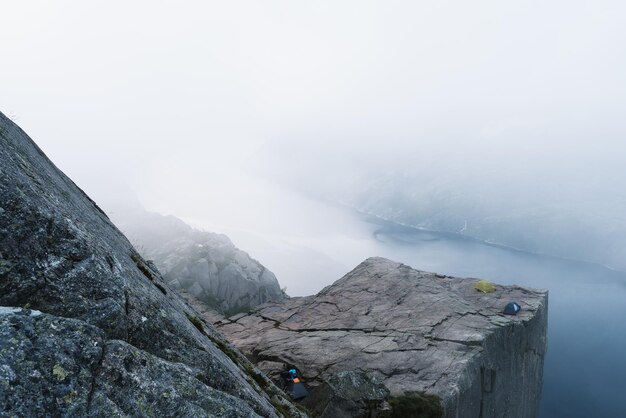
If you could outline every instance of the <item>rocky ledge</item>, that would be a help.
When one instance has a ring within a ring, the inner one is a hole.
[[[53,164],[22,130],[0,113],[0,417],[77,416],[103,417],[114,416],[184,416],[257,417],[304,416],[274,385],[218,334],[212,326],[198,318],[198,313],[167,285],[160,273],[143,259],[99,207]]]
[[[402,264],[379,258],[370,258],[335,283],[314,296],[290,299],[265,305],[251,314],[236,316],[218,323],[218,329],[264,372],[275,378],[287,363],[296,366],[311,389],[309,406],[318,416],[356,416],[382,409],[417,399],[440,399],[444,417],[533,417],[537,414],[541,393],[544,356],[546,349],[547,311],[547,292],[512,286],[497,286],[494,293],[482,293],[473,288],[478,279],[463,279],[419,271]],[[516,301],[523,308],[515,317],[501,314],[508,301]],[[381,402],[387,389],[390,393],[389,403]],[[367,388],[364,395],[353,396],[362,387]],[[338,392],[352,393],[337,399]],[[357,374],[346,377],[347,372]]]

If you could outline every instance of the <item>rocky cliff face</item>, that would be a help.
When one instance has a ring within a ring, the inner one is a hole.
[[[129,242],[89,198],[51,163],[23,131],[0,113],[0,307],[0,416],[230,416],[235,417],[301,415],[276,388],[232,347],[165,283],[159,272],[146,263]]]
[[[133,212],[125,211],[113,215],[113,220],[132,242],[144,258],[153,260],[170,287],[186,292],[196,299],[215,309],[228,315],[248,310],[269,301],[279,301],[286,297],[273,273],[243,251],[235,247],[227,236],[193,229],[178,218],[147,212],[139,209]]]
[[[291,299],[263,306],[256,313],[236,316],[219,324],[219,329],[264,371],[275,377],[286,362],[296,365],[309,385],[328,392],[328,384],[335,388],[348,386],[347,392],[364,385],[342,377],[345,372],[364,373],[373,380],[364,386],[373,394],[361,400],[360,413],[367,414],[367,408],[381,409],[380,398],[385,386],[391,393],[391,402],[400,408],[413,401],[411,393],[432,394],[441,400],[445,417],[534,417],[537,413],[541,394],[543,363],[546,346],[547,312],[547,292],[511,286],[497,286],[494,293],[480,293],[473,287],[477,280],[448,277],[419,271],[385,259],[370,258],[344,277],[315,296]],[[316,413],[325,416],[356,416],[354,402],[316,394],[313,388],[314,408],[324,407]],[[501,313],[508,301],[516,301],[523,309],[517,316],[506,316]],[[340,414],[338,405],[347,405]],[[376,382],[382,383],[384,388],[377,387]]]

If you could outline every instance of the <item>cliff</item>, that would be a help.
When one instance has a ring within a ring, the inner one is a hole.
[[[293,364],[299,368],[304,379],[312,388],[311,407],[319,416],[355,416],[386,408],[382,400],[386,388],[391,394],[390,403],[400,408],[411,402],[424,403],[435,398],[422,395],[433,395],[440,399],[444,417],[535,417],[538,411],[542,385],[543,360],[546,349],[547,309],[547,292],[512,286],[497,286],[494,293],[481,293],[474,288],[477,279],[462,279],[418,271],[404,265],[380,258],[370,258],[335,283],[314,296],[292,299],[266,305],[250,315],[238,315],[219,324],[219,330],[266,373],[275,377],[285,364]],[[517,316],[502,315],[502,310],[509,301],[516,301],[523,309]],[[373,388],[362,396],[335,396],[342,387],[344,392]],[[363,383],[344,376],[347,371],[362,376]]]
[[[474,290],[475,279],[461,279],[418,271],[382,258],[371,258],[316,296],[280,300],[263,305],[256,312],[219,320],[219,329],[259,368],[255,367],[189,304],[174,291],[152,263],[146,262],[102,211],[74,183],[59,171],[20,129],[0,113],[0,416],[211,416],[254,417],[305,416],[261,371],[275,377],[288,363],[298,367],[311,392],[306,404],[315,415],[334,418],[360,415],[411,416],[402,411],[421,409],[430,416],[461,417],[535,417],[541,393],[543,358],[546,350],[547,292],[499,285],[494,293],[483,294]],[[500,312],[511,299],[523,306],[518,316],[505,316]],[[177,247],[174,243],[163,251],[164,261]],[[185,238],[189,249],[198,243]]]
[[[112,218],[115,223],[129,239],[145,259],[153,260],[159,270],[170,287],[188,294],[211,308],[228,315],[248,310],[269,301],[279,301],[286,297],[273,273],[243,251],[234,246],[228,237],[222,234],[200,231],[192,228],[176,217],[151,213],[141,209],[116,211]]]
[[[168,286],[159,272],[146,262],[100,209],[68,178],[54,166],[30,138],[6,117],[0,113],[0,416],[210,416],[254,417],[303,416],[277,388],[219,335],[213,327],[198,318],[198,313]]]

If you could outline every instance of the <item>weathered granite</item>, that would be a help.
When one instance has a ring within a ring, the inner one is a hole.
[[[0,353],[3,363],[0,367],[0,405],[4,406],[0,416],[48,416],[52,415],[75,416],[156,416],[225,416],[246,418],[259,416],[246,402],[206,385],[198,377],[199,371],[180,363],[169,362],[140,350],[122,340],[107,340],[103,331],[84,322],[17,308],[11,311],[0,312]]]
[[[473,289],[477,279],[462,279],[418,271],[405,265],[380,258],[370,258],[335,283],[314,296],[291,299],[265,305],[249,315],[235,317],[218,323],[220,331],[265,372],[275,378],[285,363],[293,364],[299,368],[305,381],[313,387],[331,379],[337,373],[345,371],[366,372],[382,382],[395,397],[410,391],[436,395],[442,400],[446,417],[533,417],[537,414],[541,392],[544,354],[546,349],[547,309],[547,292],[512,286],[496,286],[496,292],[485,294]],[[512,299],[523,307],[517,316],[502,315],[502,309]]]
[[[384,408],[384,404],[389,396],[389,390],[380,382],[365,372],[345,371],[334,374],[325,380],[303,401],[314,416],[321,418],[340,418],[363,417],[372,417],[374,413]]]
[[[282,393],[248,362],[209,325],[198,318],[198,313],[168,287],[158,271],[145,261],[102,211],[68,178],[56,168],[24,132],[0,112],[0,300],[3,336],[0,340],[1,387],[0,414],[10,416],[19,407],[21,416],[104,415],[112,414],[156,416],[175,412],[182,416],[196,416],[201,409],[205,415],[238,416],[248,413],[267,417],[302,416]],[[45,313],[33,316],[10,307],[32,309]]]
[[[145,259],[152,259],[171,288],[183,290],[210,307],[228,315],[248,310],[269,301],[279,301],[286,297],[273,273],[234,245],[226,235],[196,230],[174,216],[165,216],[136,208],[114,211],[112,218],[114,222],[125,234]]]

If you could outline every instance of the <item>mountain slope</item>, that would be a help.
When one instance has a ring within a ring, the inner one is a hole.
[[[0,410],[26,416],[46,415],[103,416],[117,411],[121,415],[157,416],[165,412],[182,416],[194,416],[199,409],[208,416],[262,416],[300,415],[271,383],[261,375],[209,325],[199,320],[196,312],[169,288],[159,273],[143,260],[130,243],[99,208],[72,181],[59,171],[23,131],[0,113],[0,307],[0,318],[2,379],[0,383]]]
[[[234,246],[227,236],[198,230],[192,228],[176,217],[147,212],[141,209],[114,211],[113,220],[146,259],[153,260],[168,284],[175,289],[181,289],[208,306],[228,315],[248,310],[269,301],[279,301],[286,297],[273,273],[243,251]]]

